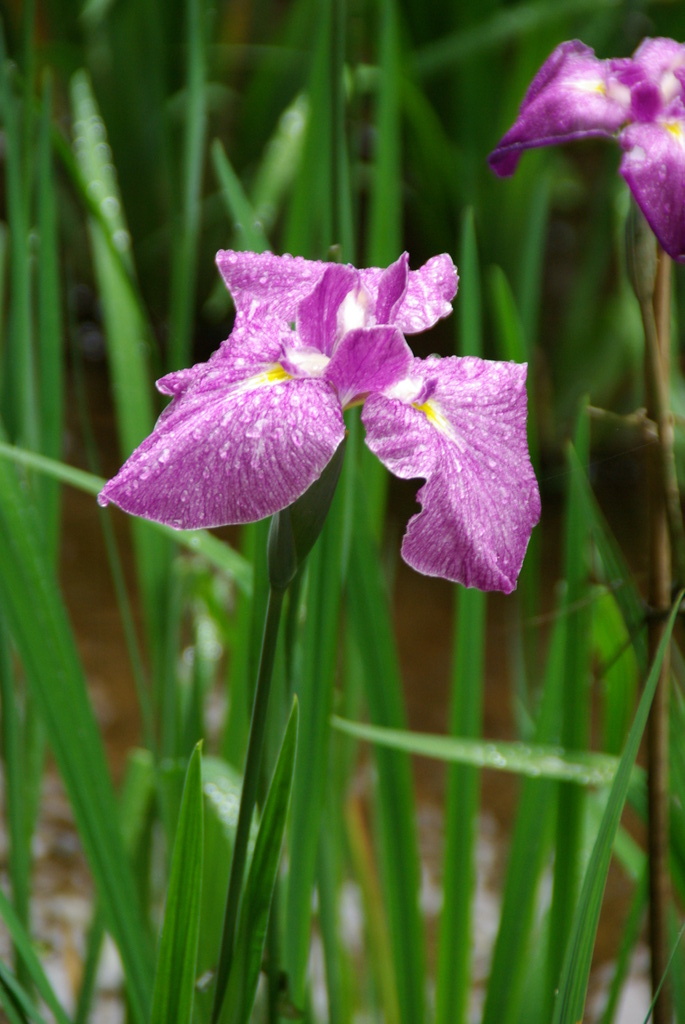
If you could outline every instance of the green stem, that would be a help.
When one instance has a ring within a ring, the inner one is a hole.
[[[655,613],[649,624],[649,648],[652,656],[660,642],[665,628],[665,612],[670,604],[673,572],[672,555],[676,556],[677,579],[682,579],[682,527],[673,454],[673,426],[668,410],[669,359],[670,353],[670,258],[660,251],[653,302],[643,312],[646,345],[648,413],[657,423],[659,445],[651,460],[650,515],[650,560],[649,603]],[[668,914],[671,899],[669,861],[669,786],[668,770],[669,732],[669,690],[670,658],[666,650],[648,721],[648,796],[649,818],[648,842],[649,858],[651,981],[655,1000],[653,1014],[654,1024],[669,1024],[672,1018],[672,997],[670,985],[664,983],[669,961],[668,936]]]
[[[646,415],[656,426],[656,444],[651,446],[648,468],[648,513],[649,559],[648,602],[651,613],[648,622],[648,644],[650,661],[661,645],[675,577],[679,584],[685,577],[685,539],[675,466],[673,418],[669,408],[670,350],[671,260],[658,245],[641,213],[633,206],[629,217],[627,253],[629,277],[640,306],[645,339],[645,358],[644,362]],[[669,964],[668,937],[668,914],[671,901],[669,858],[669,690],[670,662],[667,648],[662,662],[647,725],[648,771],[648,845],[650,905],[649,913],[652,992],[654,996],[653,1024],[669,1024],[672,1019],[672,996],[669,984],[664,984]]]
[[[250,828],[257,797],[268,707],[281,613],[285,589],[276,588],[271,585],[266,612],[259,667],[251,721],[242,791],[227,897],[212,1016],[212,1024],[218,1021],[228,981],[233,954],[238,913]]]

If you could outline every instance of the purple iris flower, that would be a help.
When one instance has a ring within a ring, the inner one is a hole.
[[[319,476],[344,438],[343,409],[362,402],[367,444],[397,477],[426,479],[419,495],[423,510],[411,519],[402,548],[405,560],[420,571],[484,589],[513,591],[533,526],[540,516],[540,498],[526,445],[526,366],[471,358],[415,359],[403,335],[425,330],[450,312],[459,279],[450,256],[443,254],[410,272],[406,253],[387,269],[364,269],[270,254],[219,252],[216,261],[236,304],[234,331],[207,362],[163,377],[156,386],[172,399],[152,431],[98,496],[99,504],[115,503],[127,512],[180,528],[199,528],[257,520],[281,510],[301,496]]]
[[[535,76],[522,103],[518,117],[489,158],[490,166],[499,176],[513,175],[522,150],[587,137],[616,137],[623,151],[620,171],[663,249],[676,260],[685,262],[685,46],[665,38],[645,39],[630,59],[599,60],[592,50],[579,41],[564,42],[556,48]]]

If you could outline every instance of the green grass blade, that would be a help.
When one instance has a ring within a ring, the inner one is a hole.
[[[452,70],[455,64],[473,56],[488,55],[492,59],[490,51],[559,21],[565,21],[569,16],[595,12],[599,8],[613,9],[618,5],[618,0],[567,0],[563,3],[550,5],[548,0],[537,0],[537,2],[519,3],[513,6],[502,5],[487,18],[479,21],[467,30],[444,36],[418,50],[415,57],[416,70],[423,76],[436,75]]]
[[[240,917],[232,965],[225,999],[220,1019],[223,1024],[247,1024],[252,1010],[262,963],[270,909],[277,877],[290,799],[297,746],[298,720],[298,702],[295,698],[261,818],[249,871],[242,898]]]
[[[206,0],[186,0],[186,13],[187,74],[185,88],[184,135],[182,181],[182,199],[178,230],[173,234],[170,302],[169,368],[175,370],[189,365],[190,359],[198,258],[198,246],[200,231],[200,205],[207,122],[206,97]]]
[[[216,138],[212,143],[211,152],[214,168],[222,190],[222,195],[233,224],[239,243],[242,248],[256,252],[263,252],[271,248],[254,208],[244,190],[242,184],[231,163],[221,142]]]
[[[154,418],[150,383],[151,375],[146,354],[150,352],[151,334],[144,313],[131,292],[133,269],[130,236],[124,216],[104,126],[86,72],[78,72],[71,80],[71,94],[74,123],[74,146],[85,189],[98,204],[103,218],[98,221],[91,219],[90,228],[94,264],[103,310],[113,382],[121,451],[126,457],[152,429]],[[111,248],[118,252],[119,260],[111,257]]]
[[[25,722],[20,711],[21,703],[16,685],[16,675],[10,637],[4,619],[0,616],[0,690],[2,754],[5,777],[5,802],[6,824],[9,842],[8,859],[9,876],[13,905],[19,919],[25,927],[29,927],[29,916],[31,873],[31,821],[28,813],[26,759],[25,739],[26,735]]]
[[[14,976],[6,965],[0,962],[0,1005],[5,1013],[7,1024],[46,1024],[45,1019],[37,1009],[20,983]]]
[[[525,780],[513,830],[499,929],[494,949],[482,1024],[512,1024],[524,1015],[523,1001],[532,966],[539,971],[544,961],[539,955],[531,960],[530,954],[534,925],[539,899],[539,883],[550,848],[556,818],[558,790],[553,782]],[[570,605],[567,587],[562,594],[549,647],[534,736],[535,742],[543,745],[559,743],[564,713],[565,687],[570,688],[572,678],[569,674],[574,651],[569,654],[570,621],[576,612],[583,612],[585,601],[578,607]],[[586,543],[587,521],[579,509],[569,507],[566,525],[564,577],[579,579]],[[569,506],[578,502],[579,488],[569,490]],[[541,991],[546,995],[548,986],[545,982]]]
[[[646,868],[645,864],[623,928],[620,945],[617,953],[615,966],[610,984],[605,1007],[599,1024],[612,1024],[616,1017],[616,1013],[623,988],[629,973],[631,957],[638,942],[643,927],[648,896],[648,889]]]
[[[156,965],[150,1022],[154,1024],[188,1024],[192,1018],[201,905],[203,846],[203,806],[201,760],[201,744],[198,743],[191,756],[187,770],[173,848],[163,923]]]
[[[60,458],[63,434],[64,382],[64,370],[59,268],[57,210],[52,160],[51,134],[52,94],[50,80],[46,79],[43,95],[43,105],[37,150],[39,259],[40,271],[37,276],[38,334],[38,386],[40,410],[40,449],[47,457]],[[44,479],[41,484],[45,514],[45,523],[50,549],[56,553],[58,542],[59,518],[59,490],[54,482]]]
[[[371,266],[385,266],[397,259],[402,250],[403,205],[402,200],[402,160],[400,102],[402,94],[402,55],[400,45],[397,4],[392,0],[378,0],[378,37],[379,43],[376,106],[374,122],[376,146],[373,163],[369,216],[368,248],[366,254],[366,263]]]
[[[314,33],[308,88],[308,114],[300,162],[287,214],[283,240],[283,250],[312,257],[326,255],[331,245],[340,244],[342,240],[335,234],[335,208],[337,200],[334,190],[334,136],[338,130],[336,122],[337,111],[332,106],[335,93],[331,78],[335,64],[334,57],[334,33],[335,13],[332,4],[310,3]]]
[[[360,888],[364,914],[370,978],[378,993],[378,1000],[383,1010],[383,1019],[389,1024],[400,1024],[401,1016],[398,998],[398,987],[390,937],[388,933],[388,917],[384,909],[381,887],[363,810],[358,800],[349,800],[345,808],[346,836],[353,877]]]
[[[150,952],[131,874],[117,826],[117,810],[99,733],[88,698],[85,682],[69,625],[32,506],[17,477],[15,467],[5,460],[0,460],[0,594],[9,628],[26,671],[36,709],[45,723],[49,743],[64,781],[112,935],[118,945],[124,963],[134,1016],[142,1024],[148,1003]]]
[[[309,106],[307,98],[300,93],[280,116],[276,130],[270,138],[266,146],[255,176],[252,198],[257,223],[261,225],[268,237],[274,225],[286,194],[290,189],[300,166],[303,142],[306,134]]]
[[[401,1020],[406,1024],[420,1024],[425,1013],[424,972],[425,959],[422,923],[418,908],[419,866],[416,838],[414,800],[410,764],[405,753],[378,748],[374,751],[378,774],[378,819],[381,855],[381,871],[397,981]],[[363,511],[363,495],[359,493],[359,502],[350,560],[350,592],[349,611],[354,637],[359,648],[364,668],[365,694],[373,723],[400,729],[406,727],[400,674],[387,594],[378,556]]]
[[[472,945],[472,895],[475,883],[476,835],[480,788],[479,772],[470,767],[462,766],[450,768],[447,776],[445,841],[443,879],[444,899],[440,925],[436,995],[436,1024],[461,1024],[466,1018],[470,988]],[[482,716],[485,643],[486,597],[480,591],[457,588],[455,603],[453,666],[451,685],[449,730],[452,737],[479,737],[482,732]],[[468,208],[463,219],[460,252],[461,270],[469,286],[463,290],[459,307],[460,355],[482,356],[481,291],[477,243],[473,210]]]
[[[342,550],[344,531],[344,497],[342,487],[335,499],[323,531],[308,560],[306,610],[296,688],[300,709],[299,742],[292,798],[291,821],[289,832],[289,855],[295,870],[289,875],[286,905],[286,961],[293,999],[297,1006],[304,1002],[305,980],[309,957],[311,910],[311,895],[315,882],[321,820],[327,789],[330,734],[329,720],[333,702],[340,624]]]
[[[4,420],[12,438],[34,449],[38,448],[39,432],[35,372],[35,357],[33,336],[30,234],[31,171],[25,147],[26,124],[31,122],[15,93],[10,73],[11,65],[7,59],[0,25],[0,114],[4,127],[7,209],[11,256],[8,322],[10,342],[3,351],[1,406]]]
[[[610,793],[606,808],[585,874],[570,934],[558,992],[554,1007],[553,1024],[575,1024],[582,1019],[596,933],[613,843],[627,795],[633,768],[659,676],[660,669],[685,591],[681,591],[677,596],[647,678]]]
[[[152,337],[149,324],[132,286],[133,268],[130,240],[107,141],[106,131],[85,72],[77,72],[71,80],[71,97],[74,116],[75,150],[86,190],[99,204],[103,219],[90,218],[89,225],[94,266],[103,312],[121,452],[126,457],[152,429],[154,416],[147,355]],[[148,524],[139,520],[131,520],[140,590],[151,644],[154,670],[158,671],[162,662],[165,631],[162,596],[166,591],[169,562],[172,548],[164,538],[151,532]]]
[[[485,768],[512,773],[535,779],[550,779],[573,783],[580,786],[606,786],[613,781],[618,762],[616,757],[587,751],[571,752],[557,746],[547,746],[535,743],[497,741],[423,733],[353,722],[334,715],[331,720],[334,727],[355,738],[405,752],[474,768]]]
[[[0,915],[10,935],[30,979],[39,995],[53,1015],[57,1024],[69,1024],[69,1018],[61,1006],[37,956],[30,936],[1,889],[0,891]]]
[[[233,548],[210,533],[201,530],[181,531],[156,523],[148,523],[149,529],[158,532],[192,552],[205,558],[209,563],[232,579],[243,593],[250,595],[252,588],[252,569],[250,563]],[[92,495],[96,496],[105,485],[105,479],[77,468],[0,441],[0,456],[37,471]]]
[[[561,674],[561,714],[559,741],[566,749],[583,750],[589,743],[590,699],[590,669],[591,605],[588,600],[588,551],[589,525],[578,494],[577,477],[570,474],[566,519],[564,572],[565,578],[564,611],[566,622],[566,642]],[[584,828],[585,795],[581,789],[561,782],[557,796],[556,846],[552,900],[548,938],[547,991],[550,1001],[542,1012],[546,1020],[551,1013],[551,1000],[557,984],[580,883]],[[589,448],[589,434],[587,417],[581,415],[577,436],[578,447],[585,454]]]
[[[460,291],[458,304],[459,354],[483,357],[480,275],[474,211],[472,207],[468,207],[464,213],[460,241],[460,271],[462,287]]]
[[[588,522],[602,565],[604,581],[611,590],[621,611],[639,666],[646,671],[647,661],[647,648],[644,606],[639,592],[621,552],[598,507],[585,472],[575,450],[571,447],[568,453],[571,471],[575,478],[576,494],[583,507],[583,514]]]

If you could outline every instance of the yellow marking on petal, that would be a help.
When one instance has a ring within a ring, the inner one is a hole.
[[[682,124],[677,121],[672,122],[664,122],[664,127],[673,135],[679,140],[682,141],[683,137],[683,131]]]
[[[264,371],[259,377],[263,380],[264,383],[275,383],[293,378],[279,363],[277,365],[268,370]]]
[[[578,91],[584,92],[597,93],[601,95],[607,95],[607,88],[606,83],[602,80],[580,79],[569,83],[570,86]]]
[[[274,364],[269,368],[261,371],[250,377],[234,383],[230,388],[230,393],[233,398],[252,392],[262,387],[274,385],[294,378],[279,364]]]
[[[429,401],[424,403],[412,403],[413,407],[424,414],[434,427],[439,430],[444,434],[451,437],[453,433],[449,422],[438,408]]]

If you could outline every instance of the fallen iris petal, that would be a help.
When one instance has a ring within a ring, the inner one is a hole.
[[[403,558],[421,573],[443,577],[485,590],[514,590],[533,526],[540,516],[539,491],[529,459],[526,436],[525,365],[452,357],[441,359],[413,360],[411,372],[419,386],[422,380],[434,384],[433,394],[424,404],[382,395],[370,395],[362,415],[368,445],[392,473],[402,478],[422,477],[427,481],[417,494],[423,510],[410,520],[402,547]]]

